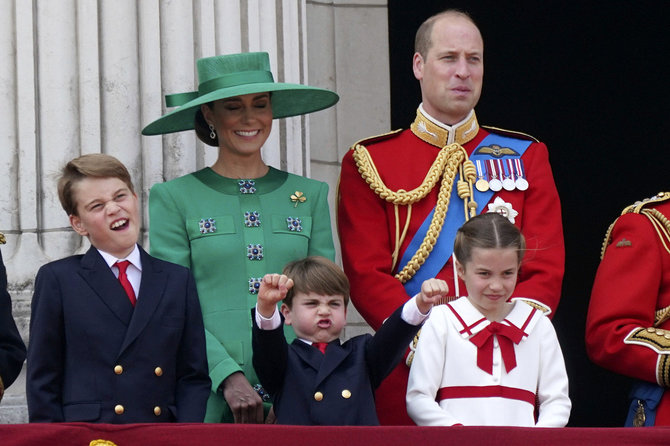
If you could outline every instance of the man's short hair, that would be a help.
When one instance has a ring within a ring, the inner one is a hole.
[[[292,300],[295,293],[309,294],[311,292],[328,296],[343,296],[345,305],[348,305],[349,299],[350,285],[347,277],[344,273],[341,268],[327,258],[316,256],[313,256],[291,262],[284,267],[283,274],[292,279],[294,283],[293,287],[289,290],[283,302],[290,308],[292,307]]]
[[[59,199],[63,208],[68,215],[77,215],[77,205],[73,190],[75,185],[80,181],[87,178],[117,178],[124,182],[134,194],[134,189],[132,183],[130,174],[124,164],[114,157],[106,154],[86,154],[72,160],[66,164],[63,168],[57,184]]]
[[[469,14],[458,9],[447,9],[430,17],[423,22],[418,29],[415,36],[415,53],[419,53],[424,60],[428,52],[432,45],[432,30],[436,21],[446,16],[453,15],[463,17],[471,22],[479,29],[477,25]]]

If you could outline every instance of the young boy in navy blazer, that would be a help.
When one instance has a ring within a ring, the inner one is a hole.
[[[273,408],[279,424],[319,425],[378,425],[373,392],[401,359],[405,350],[432,308],[433,303],[448,293],[448,287],[443,280],[429,279],[422,284],[421,292],[395,311],[385,322],[375,335],[360,335],[340,344],[339,336],[346,323],[346,314],[349,297],[349,283],[343,271],[330,260],[320,257],[310,257],[287,264],[282,274],[269,274],[264,277],[260,286],[256,308],[252,312],[254,323],[252,332],[253,364],[261,383],[273,399]],[[297,338],[288,346],[283,333],[282,321],[292,326]],[[276,305],[283,299],[280,316]]]
[[[210,389],[202,315],[193,278],[188,269],[152,257],[137,245],[140,224],[137,198],[127,168],[115,158],[101,154],[89,154],[72,160],[64,168],[58,183],[59,198],[74,230],[89,239],[92,246],[85,255],[76,255],[44,265],[38,272],[32,302],[27,367],[27,398],[30,422],[88,422],[113,423],[202,422]]]

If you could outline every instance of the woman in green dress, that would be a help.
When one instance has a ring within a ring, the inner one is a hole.
[[[333,106],[339,97],[331,91],[297,84],[277,83],[273,81],[267,53],[243,53],[201,59],[197,61],[199,84],[198,92],[166,96],[166,105],[179,107],[143,128],[143,135],[155,135],[193,129],[202,141],[218,148],[218,158],[212,166],[167,182],[153,185],[150,194],[150,250],[155,256],[190,268],[194,274],[203,312],[212,392],[208,401],[206,422],[261,423],[269,408],[269,397],[260,386],[252,365],[250,309],[255,305],[258,284],[265,273],[281,271],[287,262],[307,256],[319,255],[334,259],[334,250],[327,196],[328,184],[278,170],[267,165],[262,159],[261,148],[269,136],[273,119],[304,114]]]

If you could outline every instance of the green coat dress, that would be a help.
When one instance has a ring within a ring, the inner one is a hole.
[[[239,180],[222,177],[208,167],[196,172],[152,187],[150,194],[150,247],[152,255],[190,268],[195,278],[202,309],[206,336],[209,371],[212,385],[205,422],[233,422],[232,413],[225,401],[220,385],[232,373],[242,371],[252,385],[259,383],[252,365],[250,309],[255,306],[258,281],[267,273],[280,273],[287,262],[316,254],[333,260],[334,250],[327,196],[328,184],[271,168],[264,177],[253,180]],[[289,327],[288,334],[292,340],[294,335]]]

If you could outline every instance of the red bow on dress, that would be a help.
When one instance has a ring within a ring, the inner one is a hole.
[[[493,359],[493,335],[497,335],[505,368],[508,373],[517,366],[514,348],[514,344],[518,344],[524,336],[524,332],[515,326],[511,326],[494,321],[478,333],[469,339],[478,348],[477,359],[477,364],[479,368],[492,375]]]

